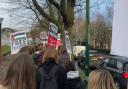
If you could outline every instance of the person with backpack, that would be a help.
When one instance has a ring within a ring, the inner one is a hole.
[[[67,79],[66,72],[64,68],[57,64],[58,62],[58,56],[57,52],[55,48],[50,48],[49,46],[45,52],[43,58],[43,64],[39,67],[38,71],[37,80],[37,89],[68,89],[67,83]]]
[[[69,89],[84,89],[84,85],[82,80],[81,79],[79,75],[79,71],[76,70],[74,61],[68,61],[64,64],[66,65],[64,66],[67,74],[68,82]]]

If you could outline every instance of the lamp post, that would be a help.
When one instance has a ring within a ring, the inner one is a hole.
[[[3,19],[4,18],[0,18],[0,64],[2,61],[2,57],[1,44],[1,26]]]
[[[86,79],[85,80],[85,86],[87,87],[88,82],[89,70],[89,50],[88,37],[89,28],[90,20],[89,22],[90,18],[90,0],[86,0],[86,23],[85,36],[85,49],[86,47],[85,54],[85,58],[84,62],[85,74]]]

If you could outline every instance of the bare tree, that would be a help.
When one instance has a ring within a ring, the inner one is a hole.
[[[75,19],[73,29],[73,37],[75,41],[80,43],[81,46],[83,41],[84,41],[85,29],[85,20],[82,19],[84,18],[79,17]]]
[[[79,13],[80,11],[85,10],[85,1],[81,0],[7,0],[8,2],[9,3],[14,5],[15,3],[15,7],[12,10],[12,12],[16,12],[18,13],[19,11],[19,17],[24,17],[25,15],[25,18],[30,19],[31,19],[34,24],[35,22],[39,21],[41,25],[39,26],[42,26],[44,28],[46,25],[41,21],[45,18],[48,22],[52,22],[58,26],[59,30],[59,31],[62,35],[63,39],[64,37],[64,30],[66,30],[70,33],[71,43],[73,39],[72,30],[72,29],[74,22],[75,14]],[[102,4],[105,0],[101,1],[103,2],[97,2],[91,3],[91,7],[96,6]]]
[[[106,49],[110,49],[111,41],[111,36],[112,38],[111,34],[112,36],[111,31],[112,31],[109,27],[111,26],[108,26],[107,22],[106,24],[106,20],[104,16],[98,13],[97,16],[96,20],[91,23],[91,28],[89,34],[90,45],[95,48]]]

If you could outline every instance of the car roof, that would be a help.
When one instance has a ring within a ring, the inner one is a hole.
[[[108,55],[109,58],[116,59],[122,62],[128,62],[128,57],[121,56],[115,55]]]

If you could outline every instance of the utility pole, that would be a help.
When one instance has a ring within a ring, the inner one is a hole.
[[[0,65],[2,61],[2,53],[1,40],[1,27],[3,19],[4,18],[0,18]]]
[[[90,0],[86,0],[86,23],[85,36],[85,49],[86,47],[85,51],[85,55],[84,64],[85,72],[84,70],[86,78],[85,81],[85,85],[87,88],[88,83],[89,69],[89,50],[88,37],[89,28],[90,20],[89,22],[90,18]]]

